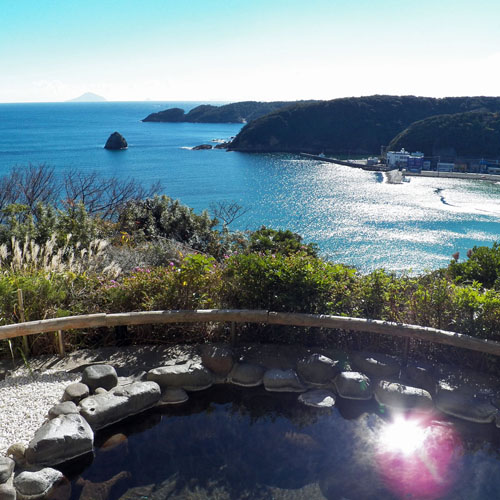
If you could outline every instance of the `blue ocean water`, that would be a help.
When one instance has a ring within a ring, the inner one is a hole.
[[[146,185],[161,179],[166,194],[200,211],[219,201],[235,201],[250,210],[234,224],[234,229],[254,229],[262,225],[293,230],[303,235],[305,240],[319,245],[323,255],[333,260],[353,265],[366,272],[380,266],[389,270],[418,272],[446,265],[454,252],[460,251],[462,257],[474,245],[490,245],[499,238],[500,202],[500,182],[487,182],[441,179],[412,178],[410,183],[395,185],[386,183],[382,175],[304,159],[296,155],[276,154],[245,154],[221,150],[191,151],[190,147],[217,139],[227,139],[240,131],[240,124],[141,123],[141,119],[153,112],[175,106],[188,110],[199,103],[157,102],[100,103],[0,104],[0,176],[15,166],[44,163],[52,165],[59,174],[70,168],[99,172],[104,175],[136,178]],[[102,149],[107,137],[116,130],[123,134],[129,143],[129,150],[113,152]]]

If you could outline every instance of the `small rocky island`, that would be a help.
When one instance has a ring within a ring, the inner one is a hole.
[[[128,144],[124,137],[118,132],[115,131],[115,132],[111,134],[105,144],[104,148],[108,150],[123,150],[128,148]]]

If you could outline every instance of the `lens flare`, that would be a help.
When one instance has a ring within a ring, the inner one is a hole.
[[[377,455],[377,466],[380,474],[388,488],[401,498],[415,498],[432,500],[440,498],[447,494],[453,486],[461,466],[461,457],[463,453],[461,442],[457,433],[452,426],[446,423],[402,416],[398,416],[384,427],[379,435]]]

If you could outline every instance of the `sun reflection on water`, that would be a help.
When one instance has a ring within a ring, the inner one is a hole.
[[[382,448],[389,452],[401,452],[404,456],[415,452],[424,444],[425,436],[425,429],[418,420],[407,419],[402,416],[397,416],[393,422],[384,428],[380,435],[379,443]]]
[[[455,483],[459,473],[463,451],[460,438],[454,428],[446,423],[409,417],[400,415],[396,417],[382,429],[378,439],[377,465],[382,478],[391,491],[401,498],[422,499],[435,499],[442,498],[450,492]]]

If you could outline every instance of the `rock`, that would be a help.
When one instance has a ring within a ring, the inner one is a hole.
[[[105,389],[101,387],[99,387],[95,389],[94,393],[95,395],[102,394],[106,394],[108,391]]]
[[[437,391],[453,391],[458,390],[461,392],[469,394],[473,396],[488,398],[492,399],[500,397],[500,378],[496,376],[457,368],[458,367],[447,365],[438,365],[436,369],[437,387]]]
[[[176,404],[180,404],[186,402],[189,398],[185,390],[181,388],[172,387],[165,390],[157,404],[159,406],[171,405]]]
[[[104,394],[100,394],[88,397],[80,402],[80,413],[87,421],[94,430],[101,429],[130,416],[141,412],[154,406],[160,398],[161,394],[160,388],[156,382],[136,382],[125,387],[118,387]]]
[[[88,453],[93,451],[93,441],[94,435],[92,430],[89,425],[82,416],[74,414],[62,415],[46,422],[38,429],[29,444],[25,454],[26,459],[30,464],[47,465],[55,465]]]
[[[370,379],[364,374],[357,372],[342,372],[335,378],[334,383],[338,393],[342,397],[346,399],[363,400],[372,399],[373,391]]]
[[[14,460],[10,458],[0,455],[0,484],[6,483],[11,477],[14,470],[15,464]]]
[[[263,378],[263,381],[265,389],[272,392],[304,392],[306,389],[299,379],[297,373],[291,369],[288,370],[272,369],[266,371]]]
[[[361,352],[356,352],[352,353],[352,362],[358,370],[369,375],[370,376],[378,378],[385,378],[394,376],[399,374],[400,368],[400,364],[398,360],[391,356],[379,353]]]
[[[335,406],[335,396],[332,392],[324,390],[312,390],[304,393],[299,396],[298,400],[304,404],[310,406],[320,408],[329,408]]]
[[[73,401],[76,405],[83,399],[89,395],[90,391],[89,387],[86,384],[78,382],[80,383],[73,383],[68,385],[65,390],[63,396],[62,401]]]
[[[478,423],[492,423],[497,417],[499,410],[492,404],[488,398],[473,395],[463,391],[457,390],[453,391],[445,390],[439,390],[437,396],[433,399],[437,409],[446,414],[465,420]]]
[[[14,487],[10,485],[4,484],[0,484],[0,499],[3,500],[16,500],[16,491]]]
[[[214,146],[214,149],[227,149],[229,147],[230,143],[231,142],[223,142]]]
[[[375,398],[377,402],[390,408],[407,410],[422,411],[426,412],[433,409],[433,405],[432,398],[428,391],[418,388],[405,385],[400,383],[381,380],[375,388]]]
[[[64,482],[65,478],[61,472],[52,468],[47,467],[36,471],[23,471],[15,476],[14,481],[14,486],[17,491],[17,498],[20,500],[36,500],[45,498],[50,495],[53,490],[59,485],[57,484]]]
[[[180,364],[156,368],[149,371],[147,376],[148,380],[153,381],[158,383],[162,389],[170,387],[180,387],[189,391],[197,391],[206,389],[214,383],[214,377],[212,373],[200,363],[193,361]]]
[[[419,387],[426,390],[432,394],[434,394],[436,389],[436,383],[433,374],[433,366],[423,362],[414,362],[410,361],[404,369],[404,375],[406,380],[416,387]]]
[[[142,382],[147,381],[147,372],[143,371],[139,371],[127,377],[118,377],[118,385],[121,386],[129,385],[135,382]]]
[[[497,428],[500,428],[500,412],[498,412],[495,417],[495,424]]]
[[[104,482],[96,483],[80,478],[78,479],[76,484],[83,487],[79,500],[108,500],[112,488],[117,482],[130,477],[130,472],[122,471],[114,476],[110,479]]]
[[[192,150],[210,150],[212,149],[212,145],[204,144],[200,145],[199,145],[192,148]]]
[[[254,387],[262,384],[265,371],[265,368],[256,364],[241,362],[243,363],[235,363],[228,377],[229,381],[234,384],[245,387]]]
[[[125,139],[120,133],[116,132],[113,132],[109,137],[104,147],[105,149],[110,150],[122,150],[127,149],[128,145],[126,140]]]
[[[300,360],[297,364],[297,372],[301,379],[308,384],[321,386],[332,382],[336,375],[340,372],[339,363],[338,361],[334,361],[326,356],[315,353],[306,358]]]
[[[204,366],[215,374],[225,376],[230,372],[234,364],[233,351],[229,348],[224,346],[210,345],[203,345],[200,349],[201,359]]]
[[[48,419],[52,419],[62,415],[73,414],[78,414],[79,410],[75,403],[71,401],[66,401],[56,405],[49,410],[48,415]]]
[[[26,464],[26,460],[25,456],[26,448],[24,444],[20,443],[15,443],[8,448],[6,455],[12,458],[18,466],[22,467]]]
[[[110,390],[118,384],[118,379],[116,371],[114,367],[110,365],[106,365],[93,365],[86,367],[82,373],[82,382],[88,386],[91,392],[94,392],[96,388],[101,387],[107,390]]]

